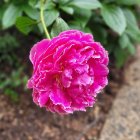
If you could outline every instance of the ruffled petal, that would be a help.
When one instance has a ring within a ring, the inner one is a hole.
[[[54,86],[53,90],[52,90],[50,95],[49,96],[51,100],[53,103],[53,104],[57,105],[61,105],[65,108],[66,106],[66,108],[70,107],[71,103],[70,97],[66,94],[68,93],[64,93],[64,91],[58,87],[56,86]]]
[[[47,103],[47,102],[49,99],[49,93],[45,92],[42,93],[41,92],[38,100],[40,107],[44,107]]]
[[[45,51],[48,47],[48,45],[50,41],[51,40],[45,39],[39,42],[33,46],[30,52],[30,57],[29,55],[30,61],[33,63],[31,64],[35,64],[37,58],[38,59],[39,58],[42,53],[43,55],[43,51],[44,53]]]
[[[30,55],[30,59],[33,65],[34,70],[32,76],[28,82],[27,87],[33,89],[33,94],[32,94],[34,102],[41,107],[45,107],[49,111],[60,114],[65,114],[72,113],[75,111],[86,111],[86,107],[91,107],[94,105],[97,94],[108,84],[107,76],[109,72],[107,65],[109,61],[108,54],[99,42],[95,42],[92,35],[87,33],[82,32],[77,30],[69,30],[61,33],[56,37],[50,40],[45,39],[36,44],[31,50]]]

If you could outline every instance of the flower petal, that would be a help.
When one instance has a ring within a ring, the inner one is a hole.
[[[39,42],[33,46],[30,52],[30,56],[29,57],[33,65],[34,64],[35,64],[37,57],[38,59],[40,55],[43,54],[43,53],[47,48],[50,41],[47,39],[45,39]]]

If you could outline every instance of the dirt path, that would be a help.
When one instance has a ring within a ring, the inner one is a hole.
[[[122,87],[115,101],[111,111],[110,112],[101,134],[100,140],[140,140],[140,47],[139,45],[137,52],[137,57],[135,61],[130,66],[126,71],[125,75],[126,79],[126,84],[123,86]]]

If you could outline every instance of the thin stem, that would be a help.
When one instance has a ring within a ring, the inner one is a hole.
[[[44,17],[44,0],[40,0],[40,19],[45,32],[47,38],[50,39],[51,39],[45,24]]]

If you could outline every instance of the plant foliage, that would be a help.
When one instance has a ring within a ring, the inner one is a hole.
[[[9,96],[12,100],[12,101],[16,102],[19,101],[19,95],[17,91],[18,90],[22,88],[20,87],[24,88],[22,89],[23,91],[27,89],[26,88],[25,86],[27,82],[28,77],[23,73],[23,68],[18,68],[20,69],[14,70],[10,73],[11,74],[7,76],[7,74],[6,74],[2,72],[1,71],[0,78],[0,91],[3,92],[4,94]],[[2,91],[1,90],[2,88]]]
[[[12,65],[13,66],[19,65],[18,64],[18,59],[16,55],[15,54],[15,50],[19,47],[19,43],[16,38],[8,33],[6,33],[0,36],[0,64],[5,64],[7,65],[7,67]],[[1,69],[2,67],[2,65],[0,67]]]
[[[126,59],[131,55],[135,53],[134,45],[140,41],[140,30],[138,26],[138,20],[137,18],[138,12],[137,8],[140,4],[140,0],[48,0],[44,5],[45,10],[44,14],[45,20],[46,25],[51,33],[52,37],[56,36],[62,31],[69,29],[78,29],[86,32],[93,33],[95,40],[101,42],[106,49],[108,49],[109,53],[114,56],[116,61],[116,65],[119,67],[123,66]],[[41,35],[45,35],[41,25],[40,20],[40,0],[4,0],[0,2],[0,19],[1,29],[6,29],[11,27],[16,26],[18,30],[27,35],[31,32],[34,32]]]

